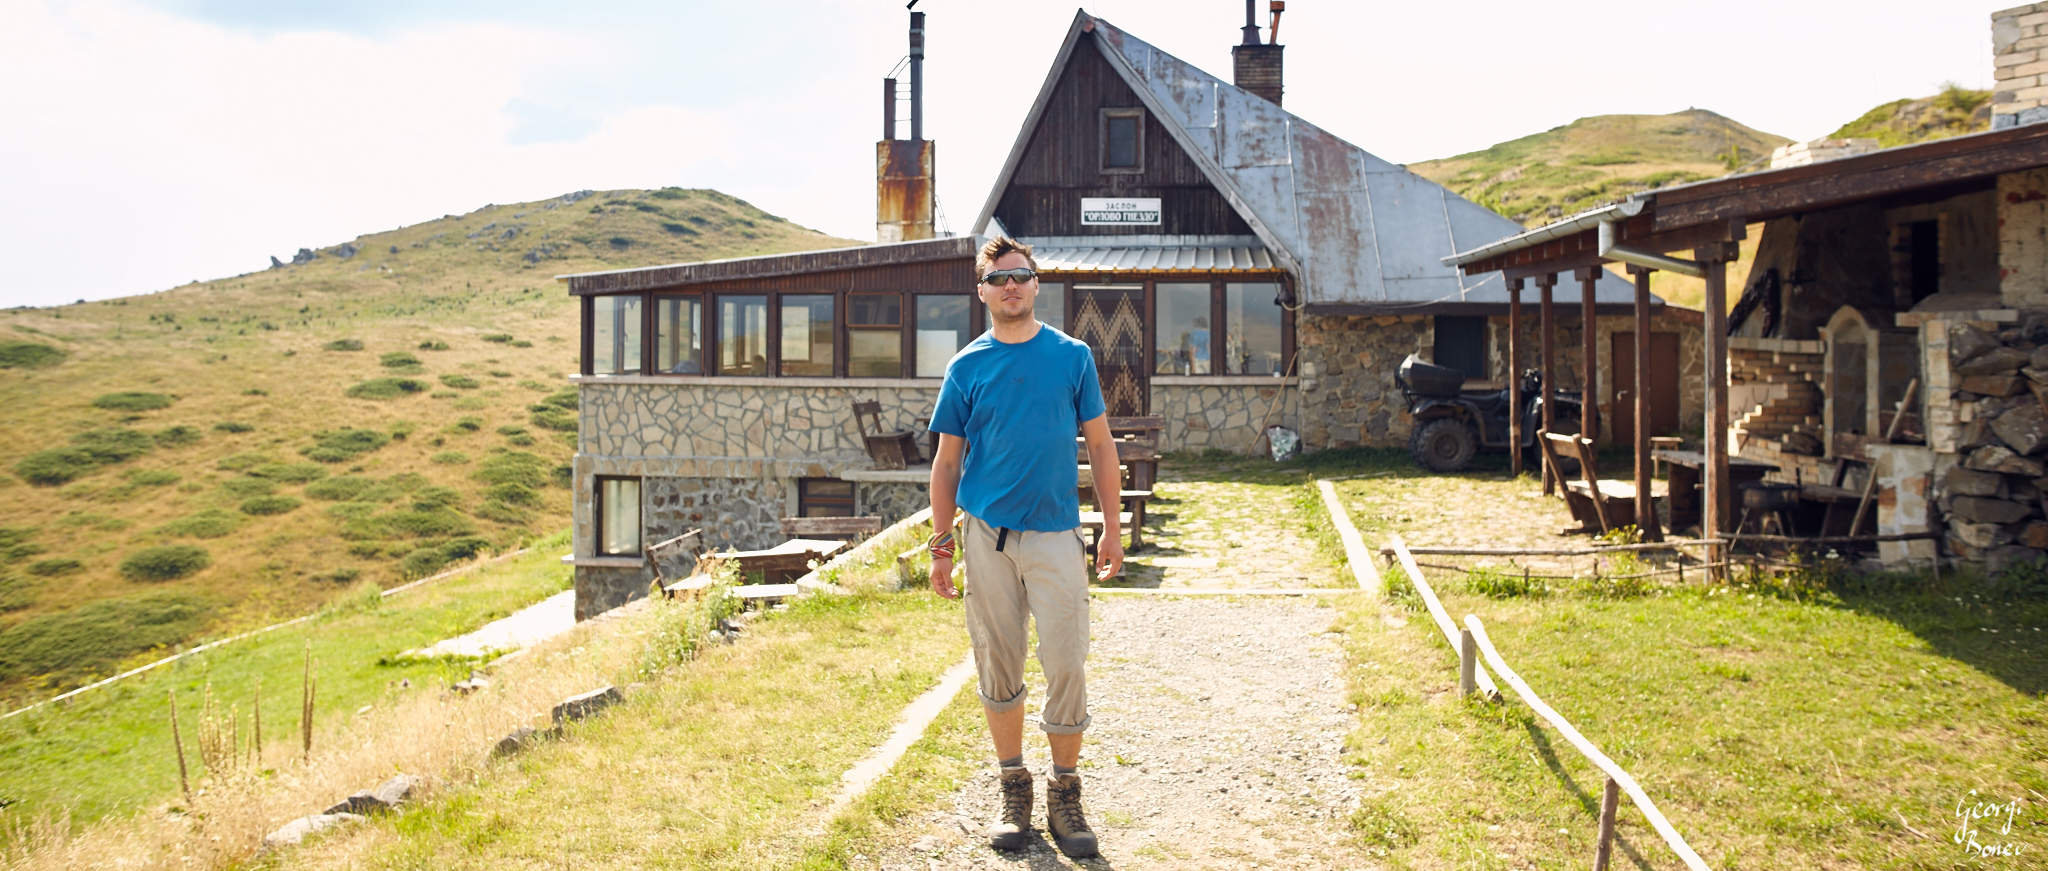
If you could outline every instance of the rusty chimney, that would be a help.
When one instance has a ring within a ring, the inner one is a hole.
[[[922,64],[924,57],[924,13],[911,12],[909,40],[910,139],[895,139],[896,78],[885,79],[884,137],[877,145],[877,241],[883,244],[934,238],[934,143],[923,139],[922,84]]]
[[[1255,0],[1246,0],[1246,22],[1242,30],[1243,35],[1241,43],[1232,47],[1234,66],[1234,84],[1238,87],[1264,98],[1278,105],[1282,102],[1283,80],[1283,46],[1274,41],[1261,43],[1256,17]],[[1270,0],[1271,27],[1269,32],[1277,39],[1278,24],[1285,7],[1284,0]]]

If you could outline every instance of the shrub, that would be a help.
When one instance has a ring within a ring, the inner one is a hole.
[[[199,442],[202,438],[202,432],[196,427],[188,425],[177,425],[159,431],[152,436],[158,445],[168,448],[185,446]]]
[[[406,421],[399,421],[391,424],[388,428],[391,439],[401,441],[405,440],[409,435],[417,430],[417,424]]]
[[[402,351],[382,353],[379,358],[380,365],[387,368],[404,368],[421,366],[421,361],[413,354]]]
[[[256,453],[242,453],[225,457],[216,463],[217,468],[224,471],[243,471],[271,461],[269,456]]]
[[[152,469],[150,470],[139,470],[129,473],[128,478],[132,483],[143,486],[167,486],[178,482],[182,478],[178,473],[164,469]]]
[[[407,472],[389,476],[384,484],[402,493],[408,493],[427,485],[427,480],[424,475],[414,472]]]
[[[489,540],[473,536],[467,536],[454,539],[441,545],[441,550],[451,559],[471,559],[489,550],[492,546]]]
[[[351,398],[386,400],[426,391],[429,386],[424,382],[408,378],[380,377],[359,383],[347,389],[345,395]]]
[[[374,479],[357,476],[341,476],[310,483],[304,492],[307,497],[323,501],[344,502],[353,501],[376,485]]]
[[[516,340],[509,342],[510,346],[517,348],[529,348],[533,347],[532,341],[524,340]]]
[[[80,448],[56,448],[31,453],[16,463],[14,469],[17,475],[30,484],[41,486],[59,486],[97,470],[100,464],[97,458],[90,452]]]
[[[399,570],[402,575],[409,578],[423,577],[431,574],[449,562],[449,558],[438,547],[428,546],[415,549],[401,559],[399,565]]]
[[[447,465],[469,463],[470,459],[468,455],[459,451],[443,451],[430,456],[430,462]]]
[[[328,507],[327,512],[330,516],[343,521],[355,520],[372,515],[376,512],[378,506],[368,503],[351,501],[339,503]]]
[[[511,377],[512,373],[508,371],[500,370],[488,370],[487,374],[492,377],[502,379]]]
[[[211,562],[209,553],[203,548],[193,545],[158,545],[137,551],[121,561],[119,571],[123,577],[133,581],[150,582],[168,581],[186,576],[206,568]]]
[[[141,432],[117,427],[90,430],[73,436],[71,440],[73,444],[93,455],[96,461],[102,463],[114,463],[126,461],[146,453],[155,446],[151,437]]]
[[[249,388],[242,391],[240,395],[251,396],[258,396],[260,397],[269,395],[268,391],[260,388]],[[288,352],[287,356],[291,356]]]
[[[1520,574],[1515,573],[1512,567],[1479,567],[1468,571],[1465,580],[1468,591],[1496,599],[1546,596],[1551,591],[1543,579],[1529,576],[1527,569],[1523,569]]]
[[[428,486],[420,489],[413,494],[412,510],[424,512],[449,508],[460,503],[462,494],[452,488],[443,486]]]
[[[327,582],[344,585],[355,581],[361,574],[361,569],[353,567],[342,567],[331,572],[312,576],[312,580],[319,582]]]
[[[498,434],[506,436],[512,436],[524,434],[528,432],[525,428],[516,425],[508,424],[499,427],[495,430]]]
[[[489,484],[513,483],[536,489],[545,486],[547,462],[538,456],[525,452],[511,451],[493,456],[483,462],[472,475],[474,479]]]
[[[524,525],[532,520],[532,512],[524,508],[511,505],[499,500],[491,499],[482,503],[474,512],[477,517],[504,525],[519,526]]]
[[[462,389],[476,389],[482,387],[481,382],[469,376],[458,374],[444,374],[439,377],[440,382],[448,387]]]
[[[522,433],[515,435],[507,436],[506,440],[508,444],[522,447],[535,445],[536,439],[531,435]]]
[[[213,602],[187,592],[163,590],[126,598],[95,601],[71,610],[32,617],[0,633],[0,679],[54,673],[107,666],[138,652],[179,642],[203,629]]]
[[[474,534],[474,525],[465,517],[451,511],[415,511],[401,510],[349,521],[344,527],[342,536],[356,540],[367,540],[393,538],[438,538]]]
[[[255,427],[252,425],[237,422],[223,421],[215,424],[213,428],[217,431],[228,433],[242,433],[254,431]]]
[[[303,503],[299,499],[286,495],[257,496],[243,501],[238,508],[245,514],[256,516],[269,516],[287,513],[299,507]]]
[[[485,495],[487,499],[492,499],[515,505],[531,506],[539,500],[539,494],[535,489],[519,483],[498,483],[486,488]]]
[[[568,412],[548,406],[535,406],[531,421],[536,426],[553,431],[566,432],[576,432],[579,428],[579,420],[574,412]]]
[[[21,527],[0,527],[0,557],[16,561],[42,551],[41,547],[28,541],[36,532],[35,528]]]
[[[450,346],[447,342],[438,340],[430,340],[419,343],[418,347],[420,350],[441,351],[450,350]]]
[[[155,532],[161,535],[205,539],[219,538],[228,535],[240,527],[242,520],[234,514],[218,509],[209,510],[168,522],[156,528]]]
[[[322,463],[339,463],[352,459],[361,454],[377,450],[389,443],[393,437],[378,430],[345,428],[337,431],[315,433],[315,445],[301,449],[301,453],[309,458]]]
[[[102,409],[124,411],[149,411],[169,407],[173,401],[173,397],[163,394],[142,392],[118,392],[101,395],[92,402],[94,406]]]
[[[339,339],[330,342],[323,346],[325,350],[334,351],[361,351],[364,347],[363,341],[355,339]]]
[[[538,381],[529,379],[518,382],[521,387],[538,392],[544,393],[549,392],[552,388],[548,385]]]
[[[252,477],[243,477],[230,479],[221,483],[219,488],[230,497],[241,499],[270,495],[275,492],[278,486],[276,482],[268,479]]]
[[[66,352],[55,347],[38,343],[25,341],[0,341],[0,369],[14,368],[31,369],[58,365],[68,356]]]
[[[509,334],[498,333],[494,334],[485,334],[479,337],[484,341],[494,343],[499,343],[503,344],[512,342],[515,338]]]
[[[54,558],[37,561],[28,567],[29,573],[40,576],[57,576],[72,573],[80,570],[84,567],[81,562],[75,559],[65,558]]]
[[[436,399],[450,399],[458,397],[462,395],[454,391],[434,391],[429,397]]]
[[[559,464],[551,470],[550,479],[555,485],[566,489],[573,485],[573,466],[569,464]]]
[[[305,483],[317,480],[326,476],[326,470],[316,464],[305,463],[293,464],[268,463],[249,469],[247,474],[284,483]]]
[[[448,428],[449,433],[473,433],[481,430],[484,423],[483,419],[475,416],[464,416]]]

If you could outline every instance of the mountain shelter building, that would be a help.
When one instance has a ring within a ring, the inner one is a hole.
[[[1520,225],[1333,135],[1282,109],[1282,46],[1256,42],[1257,27],[1234,49],[1235,83],[1223,81],[1081,10],[1077,13],[970,235],[931,238],[933,143],[921,139],[922,12],[911,15],[911,139],[896,139],[897,81],[885,83],[885,139],[877,144],[878,238],[904,240],[858,247],[561,276],[583,307],[579,439],[574,466],[574,550],[579,616],[602,612],[648,589],[644,545],[701,527],[710,547],[764,548],[782,540],[781,517],[878,515],[890,523],[927,505],[928,468],[873,469],[854,403],[878,403],[881,428],[924,432],[948,360],[988,325],[975,291],[974,254],[986,237],[1004,234],[1033,245],[1042,277],[1037,317],[1092,346],[1110,415],[1162,417],[1161,451],[1251,450],[1268,423],[1295,428],[1308,448],[1406,445],[1411,427],[1394,372],[1408,353],[1466,372],[1473,388],[1506,384],[1510,276],[1462,273],[1443,258],[1524,231]],[[1602,269],[1540,289],[1559,308],[1559,388],[1580,388],[1580,347],[1597,347],[1592,395],[1605,412],[1615,401],[1613,362],[1633,347],[1632,284]],[[1653,328],[1666,352],[1652,359],[1652,402],[1660,430],[1699,426],[1701,357],[1699,313],[1654,302]],[[1582,292],[1594,294],[1597,343],[1580,343]],[[1522,348],[1534,344],[1534,318],[1524,318]]]

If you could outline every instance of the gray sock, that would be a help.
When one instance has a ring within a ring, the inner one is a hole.
[[[1077,767],[1065,767],[1054,764],[1052,768],[1053,777],[1058,777],[1075,774],[1077,773]]]
[[[1025,763],[1023,754],[999,761],[999,767],[1006,769],[1020,769],[1024,767]]]

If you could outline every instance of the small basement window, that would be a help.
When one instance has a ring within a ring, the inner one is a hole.
[[[596,481],[597,495],[597,555],[604,556],[615,555],[638,556],[642,551],[641,478],[598,477]]]
[[[825,478],[803,478],[798,480],[798,517],[855,517],[854,482]]]
[[[1484,381],[1487,377],[1486,354],[1486,318],[1482,316],[1435,316],[1434,321],[1435,339],[1433,357],[1436,365],[1459,370],[1469,379]]]
[[[1134,174],[1143,172],[1144,137],[1144,110],[1140,108],[1115,108],[1101,110],[1101,171],[1105,173]]]

